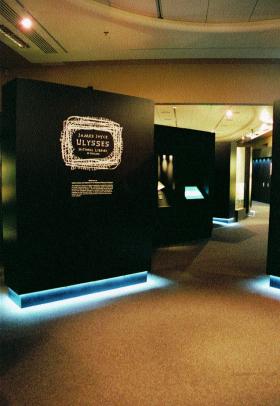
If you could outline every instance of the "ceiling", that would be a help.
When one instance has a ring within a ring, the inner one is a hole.
[[[179,58],[186,59],[205,58],[280,59],[280,0],[109,0],[20,0],[0,0],[0,31],[3,26],[25,43],[28,48],[20,48],[0,33],[0,68],[11,68],[35,63],[48,64],[61,64],[69,62],[79,62],[116,60],[159,59],[170,59]],[[269,106],[169,105],[157,105],[155,111],[155,123],[215,132],[217,141],[230,140],[238,140],[251,134],[262,133],[264,124],[260,118],[261,111],[266,110],[271,117],[273,108]],[[30,17],[33,22],[32,30],[23,30],[18,23],[22,17]],[[233,117],[228,119],[224,113],[228,110],[233,110]]]
[[[248,141],[259,136],[271,133],[272,125],[272,106],[246,106],[236,105],[232,106],[220,105],[155,105],[155,123],[157,124],[212,132],[216,132],[216,141],[234,141],[243,140]]]
[[[128,0],[96,0],[97,2],[134,13],[146,16],[155,17],[171,20],[178,20],[190,22],[210,23],[231,22],[249,22],[267,19],[275,19],[280,17],[280,4],[278,0],[197,0],[144,0],[140,1]]]
[[[274,0],[114,0],[39,0],[0,0],[0,26],[3,25],[27,44],[29,48],[19,48],[1,33],[0,41],[30,62],[48,64],[81,61],[152,59],[199,58],[280,58],[280,0]],[[33,20],[33,27],[29,32],[19,28],[18,19],[28,16]],[[0,66],[5,67],[8,63],[8,58],[0,54]]]

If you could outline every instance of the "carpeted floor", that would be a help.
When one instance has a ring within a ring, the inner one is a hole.
[[[255,204],[256,215],[229,227],[215,227],[212,240],[180,246],[159,249],[153,257],[153,270],[166,285],[161,287],[130,294],[73,305],[65,310],[61,304],[54,305],[48,309],[41,307],[19,311],[8,302],[4,288],[1,296],[2,308],[1,405],[38,406],[90,405],[103,406],[179,406],[183,405],[232,406],[280,406],[280,295],[269,296],[271,291],[267,286],[261,287],[262,281],[266,282],[265,273],[268,205]]]

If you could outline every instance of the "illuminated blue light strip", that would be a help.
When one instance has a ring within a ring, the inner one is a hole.
[[[271,285],[270,282],[270,278],[272,278],[268,275],[264,275],[266,276],[262,276],[251,279],[245,280],[240,282],[239,285],[240,286],[247,291],[254,294],[258,294],[262,296],[277,300],[279,301],[280,299],[280,289]],[[274,276],[271,277],[274,279],[280,279]]]
[[[36,305],[22,308],[15,304],[10,298],[5,288],[0,289],[1,317],[1,321],[11,323],[26,325],[40,323],[51,320],[55,320],[61,317],[66,317],[85,312],[92,311],[109,306],[113,303],[117,303],[121,299],[159,289],[168,289],[172,286],[176,285],[176,282],[150,273],[148,273],[146,282],[126,286],[118,288],[70,298],[63,300]],[[279,289],[272,289],[279,292]]]
[[[217,222],[218,223],[224,223],[228,224],[233,223],[235,222],[235,218],[234,217],[230,218],[223,218],[213,217],[213,223]]]
[[[18,294],[8,287],[8,295],[18,306],[22,308],[51,302],[75,297],[119,288],[132,285],[143,283],[147,281],[147,271],[133,274],[115,277],[107,279],[74,285],[58,288],[24,294]]]
[[[271,275],[270,276],[270,286],[276,288],[280,289],[280,277],[275,276]]]

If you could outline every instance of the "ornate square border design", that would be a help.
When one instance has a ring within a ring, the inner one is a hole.
[[[73,170],[77,169],[82,170],[114,170],[120,163],[123,149],[122,128],[119,124],[107,118],[98,117],[69,116],[63,123],[63,129],[60,137],[62,157],[66,166],[69,166]],[[75,151],[73,145],[73,134],[80,130],[108,132],[112,137],[113,141],[113,150],[107,157],[85,158],[81,158],[75,155]]]

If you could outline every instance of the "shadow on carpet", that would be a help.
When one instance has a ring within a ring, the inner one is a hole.
[[[238,227],[239,228],[220,227],[222,228],[214,228],[211,240],[214,241],[228,243],[239,243],[254,237],[257,234],[246,228],[242,228]]]

